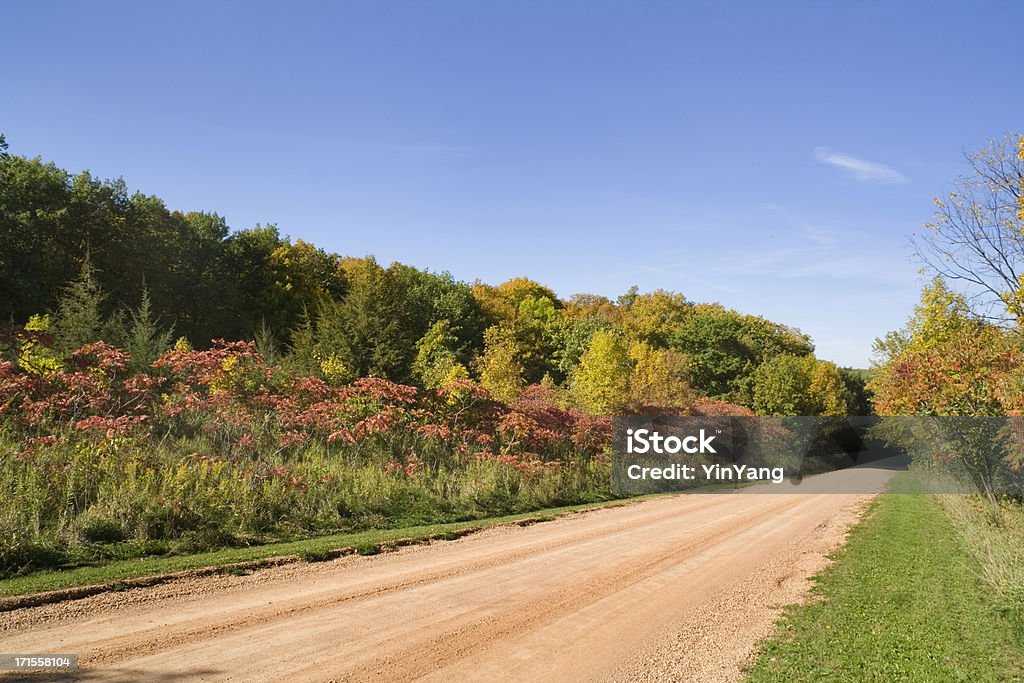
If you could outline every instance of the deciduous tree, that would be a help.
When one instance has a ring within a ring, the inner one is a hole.
[[[615,331],[599,330],[592,336],[590,344],[572,378],[572,391],[579,402],[590,411],[598,415],[609,415],[622,410],[628,405],[630,397],[630,380],[632,365],[626,344]]]
[[[477,359],[476,367],[481,385],[495,398],[506,403],[511,403],[517,398],[526,384],[524,377],[525,370],[518,356],[516,343],[509,330],[501,326],[493,326],[485,332],[484,353]]]
[[[687,376],[687,359],[680,353],[669,349],[657,348],[643,342],[636,342],[630,349],[630,355],[633,365],[630,381],[630,401],[639,409],[647,406],[658,407],[668,407],[682,409],[690,406],[694,398]]]
[[[992,141],[977,151],[966,155],[969,173],[956,181],[954,189],[945,197],[935,199],[937,209],[925,232],[914,239],[916,254],[926,268],[961,287],[970,294],[977,312],[994,321],[1021,320],[1024,315],[1024,184],[1024,138],[1015,133]]]

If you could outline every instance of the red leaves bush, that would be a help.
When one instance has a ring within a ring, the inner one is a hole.
[[[424,391],[378,378],[362,378],[345,387],[333,387],[314,377],[287,377],[266,364],[252,343],[216,341],[209,351],[172,350],[153,363],[147,374],[131,374],[128,353],[100,342],[78,349],[64,370],[44,375],[23,371],[6,361],[0,361],[0,417],[23,428],[26,448],[43,436],[70,429],[94,440],[127,436],[148,439],[202,434],[219,447],[216,456],[234,458],[286,453],[317,443],[329,449],[356,449],[371,442],[383,454],[393,442],[410,452],[399,462],[390,456],[381,465],[407,475],[430,468],[428,452],[467,463],[482,454],[525,472],[592,457],[603,451],[610,439],[610,421],[559,406],[554,392],[541,386],[528,387],[512,407],[495,401],[479,386],[465,380],[440,391]]]

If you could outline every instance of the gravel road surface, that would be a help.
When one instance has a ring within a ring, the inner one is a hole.
[[[367,557],[350,556],[326,563],[285,565],[242,576],[213,575],[0,614],[0,653],[79,653],[82,667],[75,680],[166,681],[467,681],[735,681],[758,640],[768,635],[783,605],[805,599],[809,576],[823,567],[877,490],[882,490],[892,471],[860,467],[805,481],[797,493],[758,493],[670,496],[577,514],[526,527],[498,527],[464,538]],[[855,479],[857,494],[837,493]]]

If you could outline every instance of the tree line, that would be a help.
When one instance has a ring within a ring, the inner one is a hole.
[[[862,374],[814,357],[812,340],[795,328],[713,304],[694,303],[681,294],[662,290],[643,293],[634,288],[616,299],[582,293],[563,300],[548,287],[524,277],[496,285],[458,281],[449,274],[332,253],[300,239],[292,240],[272,224],[233,231],[218,213],[171,211],[160,198],[129,191],[124,180],[100,180],[85,171],[73,174],[41,159],[14,155],[0,144],[0,312],[20,334],[6,352],[21,365],[39,373],[65,362],[78,347],[100,340],[129,351],[133,363],[143,368],[173,345],[207,348],[213,340],[253,340],[264,358],[285,373],[317,377],[336,386],[371,376],[435,390],[471,378],[501,401],[512,402],[530,385],[542,384],[557,391],[565,402],[599,415],[651,406],[686,407],[698,396],[728,401],[764,414],[863,414],[871,410]]]

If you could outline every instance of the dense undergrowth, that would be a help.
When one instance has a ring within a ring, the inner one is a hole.
[[[552,390],[529,386],[512,405],[501,404],[468,380],[432,392],[371,377],[338,387],[315,378],[289,376],[268,365],[250,343],[219,343],[208,351],[171,350],[145,372],[133,373],[126,353],[100,342],[76,352],[67,368],[32,374],[0,361],[0,540],[0,576],[119,558],[197,551],[363,529],[463,520],[609,498],[609,477],[606,450],[610,421],[559,405]]]
[[[990,589],[994,601],[1005,614],[1015,622],[1024,642],[1024,505],[1018,500],[1004,496],[994,501],[982,496],[947,494],[938,497],[946,514],[956,529],[964,547],[973,558],[979,575]]]

